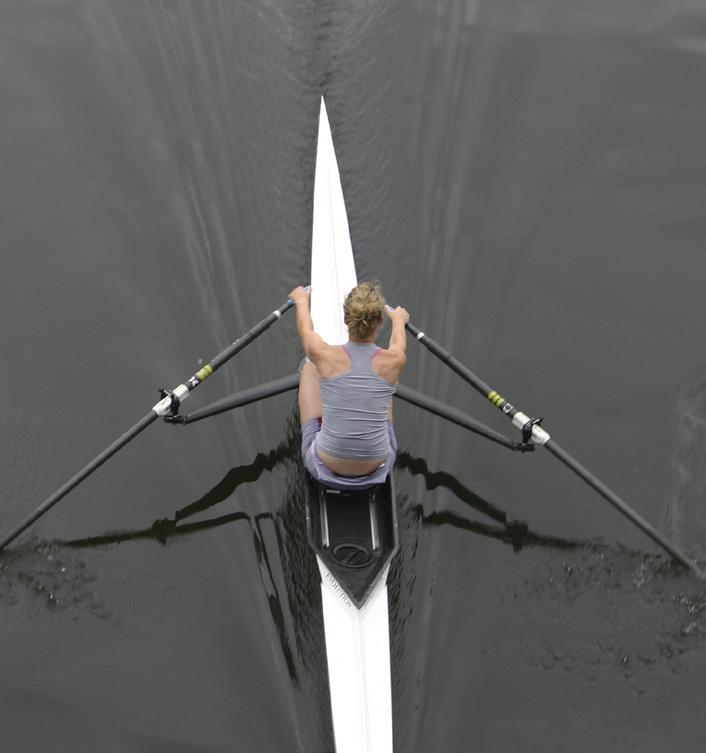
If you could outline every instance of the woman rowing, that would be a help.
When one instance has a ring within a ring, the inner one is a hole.
[[[410,317],[405,308],[386,308],[380,287],[367,281],[352,289],[344,303],[344,321],[349,331],[349,341],[341,346],[333,346],[325,342],[314,330],[309,308],[309,292],[300,286],[289,294],[296,305],[298,331],[308,359],[302,369],[299,390],[299,405],[302,434],[302,455],[305,467],[311,475],[325,486],[342,489],[364,489],[384,482],[395,462],[397,446],[393,425],[391,404],[396,384],[406,364],[406,324]],[[392,322],[392,332],[388,349],[378,348],[375,342],[384,321],[386,311]]]

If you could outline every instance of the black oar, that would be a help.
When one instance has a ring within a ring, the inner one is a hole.
[[[174,424],[188,424],[232,410],[288,391],[298,389],[300,374],[296,373],[289,376],[238,392],[186,415],[170,416],[165,417],[165,421]]]
[[[196,388],[219,368],[264,332],[295,304],[289,300],[282,305],[223,350],[184,383],[170,391],[162,390],[162,398],[144,417],[56,491],[33,512],[0,541],[0,551],[111,457],[154,422],[157,418],[176,414],[180,405]]]
[[[289,376],[238,392],[186,415],[165,416],[165,421],[174,424],[189,424],[298,388],[300,377],[299,372]],[[401,384],[397,383],[395,397],[416,405],[430,412],[510,449],[523,452],[534,449],[534,445],[511,440],[483,424],[455,409]]]
[[[514,441],[458,410],[399,383],[396,387],[395,397],[415,405],[483,437],[515,451],[525,452],[534,450],[534,445],[522,442]]]
[[[517,409],[441,346],[412,324],[407,322],[406,328],[417,340],[467,382],[487,398],[523,432],[523,442],[531,441],[545,448],[587,483],[675,559],[689,569],[701,579],[706,579],[706,576],[696,564],[622,499],[555,442],[540,424],[542,419],[532,419]]]

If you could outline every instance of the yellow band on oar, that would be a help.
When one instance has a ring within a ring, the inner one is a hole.
[[[506,403],[506,400],[499,394],[493,390],[487,396],[490,401],[498,408],[502,408],[502,405]]]
[[[201,381],[203,381],[209,377],[213,374],[214,370],[210,363],[197,372],[196,377]]]

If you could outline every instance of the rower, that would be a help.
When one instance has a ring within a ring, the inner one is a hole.
[[[396,384],[406,364],[406,324],[410,317],[405,308],[387,308],[380,287],[368,281],[352,288],[343,305],[344,322],[348,329],[349,342],[339,346],[328,345],[314,330],[310,312],[310,292],[299,286],[289,294],[296,307],[298,331],[308,360],[302,368],[299,390],[299,405],[302,434],[302,456],[305,467],[312,477],[328,488],[347,490],[369,488],[383,483],[393,467],[397,452],[397,443],[393,426],[391,403]],[[376,343],[386,313],[392,321],[392,333],[387,349],[379,348]]]

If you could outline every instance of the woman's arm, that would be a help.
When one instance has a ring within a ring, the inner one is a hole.
[[[381,359],[380,368],[375,372],[393,384],[397,382],[406,364],[406,349],[407,341],[405,325],[409,318],[408,312],[403,307],[391,308],[386,306],[386,311],[392,322],[392,332],[388,349],[380,353]]]
[[[392,322],[392,331],[388,350],[401,358],[402,362],[406,362],[406,348],[407,342],[405,326],[410,317],[408,312],[402,307],[397,307],[393,309],[386,307],[386,310]]]
[[[289,298],[295,303],[297,327],[300,338],[306,354],[315,364],[319,359],[323,351],[328,347],[325,342],[314,330],[310,312],[310,290],[306,290],[302,287],[297,287],[289,294]]]

